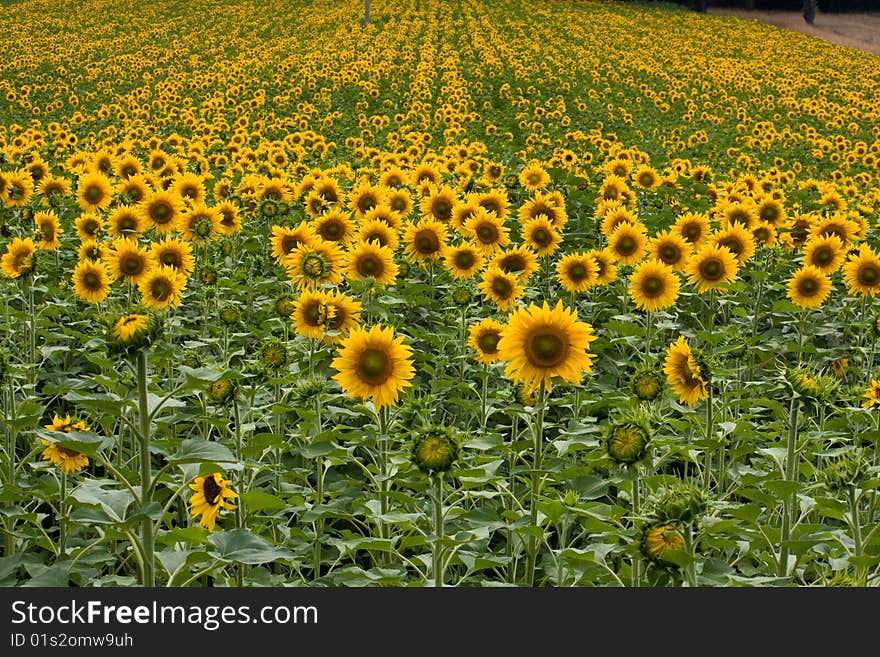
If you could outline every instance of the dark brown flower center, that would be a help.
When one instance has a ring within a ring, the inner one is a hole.
[[[165,278],[155,278],[150,285],[150,292],[155,299],[159,301],[165,301],[169,299],[172,293],[173,289],[170,281]]]
[[[662,244],[658,250],[659,259],[665,263],[670,264],[675,264],[681,259],[682,255],[681,250],[672,243]]]
[[[708,258],[702,261],[699,266],[699,272],[702,279],[712,282],[720,280],[724,277],[725,269],[724,263],[720,259],[712,257],[714,258]]]
[[[633,237],[626,235],[617,240],[615,246],[617,252],[623,256],[628,256],[633,254],[637,248],[637,242]]]
[[[221,487],[217,484],[214,476],[210,475],[205,478],[203,488],[206,501],[209,505],[213,505],[218,502],[222,492]]]
[[[381,385],[388,379],[391,373],[391,361],[386,352],[380,349],[376,349],[370,348],[363,351],[358,360],[357,367],[357,373],[362,380],[372,385]]]
[[[490,244],[497,241],[499,234],[496,226],[489,223],[483,223],[477,228],[476,233],[477,236],[480,241],[485,244]]]
[[[378,277],[383,272],[384,268],[382,260],[372,255],[365,255],[358,260],[356,269],[361,276],[368,277]]]
[[[642,288],[641,290],[644,295],[650,298],[656,297],[662,294],[665,288],[664,283],[659,277],[652,276],[645,279],[642,283]]]
[[[104,198],[104,190],[98,185],[90,185],[85,188],[84,193],[84,197],[89,204],[99,204]]]
[[[548,368],[553,367],[563,362],[567,354],[568,348],[567,343],[559,333],[550,329],[544,329],[535,333],[528,338],[525,345],[526,356],[531,365],[542,368]]]
[[[436,233],[430,230],[422,230],[417,233],[414,241],[414,245],[417,251],[422,254],[429,255],[437,252],[440,248],[440,243]]]
[[[474,254],[470,251],[458,251],[454,258],[454,264],[458,269],[467,270],[474,266],[476,259]]]
[[[149,210],[149,216],[156,224],[166,224],[172,217],[173,213],[173,209],[169,203],[165,201],[158,201],[158,202],[151,204]]]
[[[491,283],[491,291],[500,299],[505,300],[511,296],[514,290],[514,287],[508,279],[499,276],[494,278]]]
[[[500,340],[500,335],[494,332],[485,333],[478,338],[477,342],[482,352],[489,354],[493,354],[497,352],[497,346]]]
[[[860,284],[870,287],[876,286],[880,281],[880,270],[874,263],[865,263],[858,268],[857,278]]]

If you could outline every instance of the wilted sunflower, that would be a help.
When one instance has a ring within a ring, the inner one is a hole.
[[[598,264],[592,255],[582,253],[570,253],[565,255],[558,261],[556,269],[558,282],[568,291],[574,293],[585,291],[597,283],[599,276]]]
[[[859,294],[864,297],[872,297],[880,291],[880,257],[866,244],[861,244],[857,253],[850,256],[844,267],[844,274],[847,285],[851,294]]]
[[[346,274],[350,277],[357,280],[374,279],[377,285],[385,287],[393,284],[398,274],[398,268],[393,259],[393,253],[390,248],[381,246],[375,242],[362,242],[353,246],[351,250],[346,254]]]
[[[110,292],[111,288],[110,279],[106,265],[102,262],[95,262],[88,260],[83,260],[78,262],[74,269],[72,276],[74,293],[79,298],[90,303],[100,303],[104,301]]]
[[[715,244],[706,244],[688,258],[685,268],[685,272],[690,282],[697,287],[698,291],[702,293],[714,290],[734,280],[738,271],[738,264],[736,259],[727,247],[719,246]]]
[[[135,241],[125,238],[121,238],[113,241],[111,248],[106,252],[105,259],[111,275],[114,280],[124,278],[128,283],[137,284],[149,273],[153,266],[153,257],[149,250],[140,247]]]
[[[95,172],[84,174],[79,178],[77,184],[77,200],[81,208],[86,211],[97,211],[104,210],[109,206],[112,199],[113,188],[106,176],[101,173]]]
[[[447,245],[448,236],[446,226],[438,221],[424,219],[417,224],[408,224],[404,236],[405,252],[413,261],[436,261],[444,256]]]
[[[397,402],[401,390],[412,385],[410,381],[415,373],[411,359],[412,349],[403,343],[403,336],[395,337],[393,328],[376,325],[369,330],[354,328],[341,343],[338,356],[332,361],[331,366],[339,372],[331,378],[335,379],[347,395],[364,399],[371,399],[377,409]]]
[[[481,270],[484,264],[484,257],[481,251],[468,242],[465,242],[457,246],[449,247],[446,252],[444,258],[444,263],[454,279],[465,279],[471,277],[477,272]]]
[[[538,256],[546,256],[555,252],[559,247],[563,239],[546,215],[541,214],[522,225],[522,237],[524,244],[534,250]]]
[[[664,363],[664,372],[670,385],[682,401],[690,406],[695,406],[698,401],[707,397],[709,383],[704,377],[689,344],[684,336],[680,336],[677,341],[669,347]]]
[[[36,246],[31,238],[21,238],[15,237],[7,246],[6,252],[0,259],[0,269],[6,277],[14,279],[27,275],[33,271],[36,263],[35,258]]]
[[[534,392],[543,381],[547,392],[552,391],[552,377],[559,377],[571,383],[578,383],[582,380],[583,374],[591,369],[593,355],[588,352],[589,344],[596,339],[590,324],[577,321],[577,311],[564,307],[560,300],[552,310],[545,300],[541,307],[531,303],[527,308],[519,308],[509,316],[507,325],[503,329],[498,346],[500,359],[508,363],[504,375],[517,382],[522,382],[527,392]]]
[[[40,239],[36,244],[37,248],[46,251],[54,251],[61,246],[59,235],[65,231],[60,227],[57,215],[53,212],[36,212],[33,218],[37,233]]]
[[[498,344],[501,338],[501,333],[504,325],[494,319],[486,318],[475,324],[470,327],[468,344],[473,348],[476,353],[476,360],[481,363],[491,364],[499,361],[500,356],[498,348]]]
[[[798,306],[804,309],[816,308],[826,300],[831,290],[831,279],[819,269],[811,265],[807,265],[795,272],[789,280],[787,288],[787,296]]]
[[[228,487],[232,481],[223,479],[222,473],[216,472],[211,474],[197,477],[189,487],[196,492],[190,497],[189,502],[191,509],[191,514],[193,518],[201,516],[199,526],[205,528],[209,531],[213,531],[221,509],[232,510],[236,507],[225,500],[240,497]]]
[[[271,236],[270,240],[272,251],[272,255],[277,262],[281,263],[301,246],[311,246],[317,239],[313,229],[307,222],[302,222],[293,228],[277,225],[271,226]]]
[[[141,293],[142,301],[145,306],[158,309],[168,309],[177,307],[182,301],[181,295],[187,284],[187,277],[182,271],[166,265],[160,265],[151,268],[149,272],[138,281],[138,287]]]
[[[664,309],[674,305],[678,297],[680,286],[680,280],[671,267],[654,260],[649,260],[639,264],[630,277],[629,293],[638,308],[649,312]]]
[[[482,281],[477,286],[482,292],[485,298],[489,299],[501,310],[507,310],[513,307],[520,296],[524,293],[524,289],[519,280],[515,275],[507,273],[496,267],[491,267],[483,273]]]
[[[88,456],[82,453],[62,447],[42,437],[41,442],[45,448],[42,454],[43,459],[61,467],[63,473],[67,474],[81,470],[89,464]],[[82,421],[72,420],[69,414],[63,419],[55,413],[52,423],[44,426],[46,430],[63,433],[78,432],[86,432],[91,429]]]
[[[607,249],[618,264],[636,264],[642,260],[646,252],[646,245],[647,241],[646,230],[643,224],[637,224],[621,223],[609,236]]]

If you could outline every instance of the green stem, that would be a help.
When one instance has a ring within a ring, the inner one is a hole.
[[[323,519],[319,517],[315,522],[315,540],[313,550],[313,578],[317,579],[321,573],[322,543],[321,545],[324,524]],[[325,473],[324,460],[322,456],[318,456],[316,460],[316,486],[314,508],[323,504],[324,498],[324,479]],[[320,434],[322,427],[322,406],[320,393],[315,398],[316,422],[316,435]]]
[[[639,467],[637,463],[630,466],[632,494],[632,526],[636,527],[641,511]],[[641,572],[641,558],[638,552],[633,556],[632,569],[632,576],[631,583],[632,587],[637,588],[640,586]]]
[[[706,410],[706,432],[705,436],[706,442],[705,450],[704,454],[706,459],[704,473],[704,490],[709,491],[713,449],[711,445],[714,433],[714,409],[713,390],[711,382],[707,385],[708,391]]]
[[[693,530],[691,523],[687,523],[684,533],[685,552],[689,555],[690,559],[685,571],[686,576],[689,588],[697,588],[696,567],[695,540],[694,541]]]
[[[142,494],[141,505],[144,511],[151,502],[152,472],[150,450],[150,422],[148,402],[148,392],[147,359],[145,351],[141,350],[137,355],[137,375],[139,422],[141,485]],[[154,548],[153,521],[146,515],[141,522],[141,540],[143,553],[142,587],[155,587]]]
[[[460,330],[459,334],[460,352],[459,382],[464,382],[465,370],[468,353],[467,350],[467,307],[465,306],[461,308],[460,319]]]
[[[378,434],[377,438],[378,442],[379,487],[380,517],[377,521],[377,525],[379,536],[381,539],[388,538],[384,518],[388,511],[388,494],[389,490],[388,483],[389,470],[388,457],[388,437],[387,433],[388,415],[387,406],[378,410]],[[384,556],[380,556],[380,560],[384,564]],[[381,555],[386,554],[382,551]]]
[[[437,473],[434,478],[435,487],[434,496],[434,537],[432,567],[434,578],[434,586],[441,589],[444,585],[444,571],[442,542],[444,538],[443,490],[443,473]]]
[[[543,457],[543,428],[546,400],[546,388],[543,378],[540,384],[536,401],[536,416],[534,428],[534,438],[533,467],[531,473],[530,518],[530,525],[533,529],[538,526],[538,508],[537,504],[540,492],[540,487],[542,479]],[[529,536],[529,542],[526,583],[530,588],[534,586],[538,552],[541,544],[535,536]]]
[[[16,414],[15,393],[11,377],[7,384],[8,404],[5,408],[6,414],[6,432],[7,478],[6,486],[13,490],[16,480],[16,451],[17,435],[12,426],[12,422],[15,418]],[[6,526],[4,545],[4,555],[9,558],[15,554],[15,548],[14,521],[12,517],[5,517],[4,522]]]
[[[488,387],[489,369],[487,364],[483,364],[482,381],[482,394],[480,400],[481,404],[480,415],[482,432],[485,432],[487,426],[488,420],[487,414],[488,402],[487,398],[488,394]]]
[[[850,523],[852,530],[854,546],[854,557],[860,560],[863,555],[863,547],[860,516],[858,508],[858,497],[855,485],[850,485],[849,490]],[[856,582],[861,586],[865,586],[866,574],[864,566],[859,563],[856,567]]]
[[[777,577],[786,577],[788,573],[789,545],[793,520],[795,501],[795,493],[785,494],[784,501],[781,534],[781,541]],[[787,443],[787,450],[785,472],[785,481],[795,483],[797,471],[797,453],[796,448],[798,432],[797,427],[798,421],[799,401],[798,397],[793,397],[790,404],[790,422]]]
[[[67,521],[67,505],[66,501],[67,493],[67,474],[62,471],[60,481],[59,517],[59,556],[63,556],[66,552],[68,528]]]
[[[235,456],[236,460],[240,462],[243,460],[242,451],[242,441],[240,421],[240,412],[236,394],[233,397],[233,409]],[[240,498],[234,508],[234,520],[236,528],[241,529],[244,525],[245,511],[243,508],[243,503]],[[241,563],[235,563],[235,571],[236,585],[241,589],[244,585],[244,573],[246,566]],[[241,492],[246,492],[245,478],[244,469],[239,479],[239,488]],[[224,335],[226,330],[224,327]]]

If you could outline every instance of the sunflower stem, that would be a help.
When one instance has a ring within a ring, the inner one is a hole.
[[[760,319],[760,313],[763,300],[766,276],[767,262],[769,256],[765,256],[762,260],[762,265],[759,271],[762,275],[758,283],[758,287],[755,305],[753,312],[751,339],[749,344],[751,348],[751,358],[749,370],[749,375],[750,381],[754,376],[754,371],[756,352],[755,348],[756,344],[758,326]]]
[[[463,306],[461,309],[460,318],[460,329],[459,333],[460,353],[459,382],[462,383],[464,382],[465,369],[467,357],[467,307]]]
[[[33,281],[28,281],[28,301],[29,323],[29,356],[30,358],[28,370],[29,383],[31,388],[35,388],[37,367],[36,358],[36,316],[35,301]]]
[[[652,339],[653,321],[653,313],[649,311],[646,314],[646,328],[645,351],[646,359],[650,362],[651,346]]]
[[[710,478],[713,450],[711,443],[714,433],[714,409],[713,388],[711,382],[707,386],[708,392],[706,410],[706,432],[705,436],[706,442],[705,450],[704,454],[706,459],[704,473],[704,490],[708,491],[710,484]]]
[[[856,490],[856,485],[854,484],[849,486],[848,497],[850,512],[850,523],[852,531],[852,536],[854,545],[853,550],[853,557],[858,560],[861,560],[863,553],[863,545],[862,541],[860,516],[858,506],[859,497]],[[864,568],[861,564],[857,564],[856,569],[856,581],[859,586],[865,586],[866,573]]]
[[[148,401],[148,386],[147,357],[144,350],[140,350],[137,355],[137,374],[140,452],[141,486],[142,493],[141,502],[142,511],[146,512],[151,501],[152,475],[150,448],[150,419]],[[147,587],[155,587],[154,550],[153,520],[146,514],[141,523],[141,538],[143,554],[142,586]]]
[[[488,403],[488,387],[489,369],[488,364],[483,364],[482,381],[482,393],[480,398],[481,406],[480,419],[481,417],[481,429],[484,434],[485,432],[488,421],[487,413]]]
[[[434,539],[433,546],[432,567],[434,578],[434,587],[441,588],[444,586],[444,559],[442,543],[444,539],[443,489],[443,473],[441,472],[434,475],[434,482],[435,486],[434,495]]]
[[[11,378],[7,382],[6,391],[8,401],[4,408],[4,419],[6,434],[7,477],[6,486],[10,490],[14,489],[16,474],[16,439],[17,435],[13,428],[12,423],[16,416],[15,394]],[[4,520],[5,529],[4,554],[7,558],[13,556],[15,550],[14,519],[8,515]]]
[[[67,474],[62,470],[60,479],[59,498],[59,549],[58,554],[62,558],[66,551],[67,541],[67,511],[66,507],[67,485]]]
[[[783,509],[781,533],[781,541],[777,574],[778,578],[788,576],[789,544],[793,521],[795,493],[785,494],[783,501]],[[785,470],[785,482],[796,482],[797,466],[797,454],[796,447],[798,431],[797,431],[799,404],[799,398],[793,395],[790,405],[790,420],[787,444],[787,450]]]
[[[694,588],[698,587],[696,575],[696,559],[695,542],[693,534],[693,528],[691,523],[687,523],[684,533],[684,547],[685,551],[690,557],[685,571],[688,584],[689,587]]]
[[[321,574],[322,540],[323,528],[324,524],[323,519],[319,516],[315,522],[315,540],[313,550],[313,579],[317,579]],[[323,504],[324,496],[324,479],[325,471],[324,460],[322,456],[318,456],[316,460],[316,484],[315,497],[313,508],[318,507]],[[315,396],[315,409],[316,413],[315,428],[316,437],[322,430],[322,406],[321,397],[320,393]]]
[[[629,466],[631,478],[632,494],[632,524],[634,528],[641,513],[640,488],[639,467],[637,463]],[[632,566],[631,585],[634,589],[640,587],[641,571],[641,560],[640,556],[637,552],[633,557]]]
[[[235,459],[242,462],[242,442],[240,420],[240,412],[237,400],[237,396],[233,395],[233,404],[234,437],[235,447]],[[244,525],[245,511],[243,508],[243,503],[240,498],[234,509],[234,520],[236,528],[241,529]],[[235,571],[236,585],[240,588],[244,586],[243,580],[245,565],[241,563],[235,563],[234,567]],[[242,492],[246,492],[244,469],[242,472],[239,482],[239,487]]]
[[[387,538],[384,518],[388,511],[388,443],[387,426],[388,420],[387,411],[387,407],[382,407],[378,412],[378,448],[379,470],[380,477],[379,484],[380,517],[377,521],[378,532],[381,539]],[[384,553],[380,553],[380,563],[384,564],[385,558]]]
[[[545,381],[542,379],[540,384],[536,401],[534,433],[534,442],[533,465],[531,476],[530,514],[530,525],[533,529],[538,527],[538,508],[537,504],[540,491],[541,478],[541,471],[543,467],[543,428],[546,399],[546,390]],[[534,587],[538,551],[540,544],[536,536],[529,536],[529,542],[526,581],[527,586]]]

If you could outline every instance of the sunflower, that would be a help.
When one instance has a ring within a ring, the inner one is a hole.
[[[809,228],[809,234],[812,236],[820,236],[837,235],[845,246],[855,241],[860,230],[860,225],[856,222],[849,218],[843,213],[835,213],[829,217],[825,217],[814,223]]]
[[[219,235],[220,229],[221,216],[215,208],[199,203],[194,203],[189,210],[181,214],[179,223],[184,239],[192,241],[210,241]]]
[[[759,220],[769,223],[775,227],[783,224],[787,220],[787,215],[782,202],[778,199],[770,195],[766,195],[760,199],[755,208],[755,212]]]
[[[857,253],[851,255],[844,266],[844,276],[851,294],[860,294],[864,297],[876,295],[880,290],[880,258],[867,244],[861,244]]]
[[[379,205],[382,204],[387,190],[383,187],[377,187],[373,186],[368,183],[362,183],[352,189],[348,197],[350,209],[355,212],[357,219],[364,219],[367,212]]]
[[[863,395],[865,401],[860,405],[864,408],[871,408],[880,407],[880,380],[872,379],[870,384],[866,389]]]
[[[577,311],[564,307],[560,300],[552,310],[545,300],[541,307],[531,303],[526,309],[521,307],[512,313],[503,329],[498,346],[500,360],[508,362],[504,375],[516,382],[522,382],[525,392],[534,392],[542,382],[547,392],[552,391],[552,377],[559,377],[571,383],[580,383],[585,372],[591,369],[593,355],[588,352],[589,344],[596,339],[590,324],[577,321]]]
[[[148,315],[136,313],[131,313],[120,316],[112,327],[110,332],[113,339],[121,343],[127,344],[137,342],[148,334],[150,329],[150,318]]]
[[[105,243],[92,240],[83,240],[77,250],[77,260],[89,260],[94,261],[103,260],[106,254]]]
[[[609,237],[607,249],[612,255],[618,264],[635,264],[642,260],[646,252],[647,237],[645,228],[643,224],[632,225],[624,222],[618,226]]]
[[[600,232],[607,238],[621,225],[625,223],[635,226],[639,223],[637,214],[633,211],[621,205],[617,204],[615,207],[607,211],[602,218],[600,228]]]
[[[138,287],[141,293],[143,304],[152,308],[163,309],[176,308],[181,302],[181,295],[187,284],[187,278],[184,273],[173,267],[165,265],[153,266],[138,282]]]
[[[384,205],[388,207],[392,211],[402,218],[406,217],[412,212],[413,206],[413,202],[409,192],[404,189],[390,189],[385,198]]]
[[[536,253],[531,249],[524,245],[519,245],[497,252],[490,263],[491,266],[497,267],[506,272],[517,276],[521,282],[525,283],[537,272],[539,267]]]
[[[270,243],[272,250],[271,252],[276,261],[280,263],[293,253],[301,246],[310,246],[316,242],[317,238],[311,226],[306,222],[301,222],[295,228],[290,228],[285,226],[275,225],[271,226],[271,232]]]
[[[664,309],[674,305],[679,293],[680,281],[672,268],[658,261],[649,260],[640,264],[630,276],[629,292],[634,302],[639,309],[649,312]]]
[[[100,303],[104,301],[110,292],[111,288],[109,275],[106,265],[102,262],[95,262],[88,260],[80,260],[75,267],[72,276],[74,293],[81,299],[90,303]]]
[[[521,186],[530,191],[536,191],[545,187],[550,183],[551,179],[546,170],[536,161],[531,161],[520,173],[518,179]]]
[[[326,330],[323,340],[331,344],[340,342],[353,328],[359,326],[362,309],[362,304],[343,293],[336,290],[332,290],[325,293],[327,311]]]
[[[117,177],[123,180],[127,180],[136,175],[140,174],[142,170],[142,165],[138,159],[131,155],[126,155],[116,160],[113,169]]]
[[[78,179],[77,188],[77,200],[81,208],[85,211],[89,211],[94,212],[104,210],[109,206],[112,199],[113,189],[107,177],[101,173],[95,172],[85,174]]]
[[[677,341],[668,348],[664,364],[664,372],[670,385],[682,401],[690,406],[695,406],[698,401],[708,396],[708,381],[702,376],[700,368],[689,344],[684,336],[680,336]]]
[[[467,220],[471,218],[480,206],[477,202],[477,195],[471,194],[463,201],[457,203],[453,209],[451,218],[449,223],[455,231],[460,232],[464,231],[464,226]]]
[[[464,226],[464,234],[473,239],[475,246],[488,255],[492,255],[497,251],[504,248],[510,243],[509,230],[495,214],[481,208],[476,210],[471,218],[467,220]]]
[[[426,182],[435,185],[440,184],[441,176],[439,170],[430,163],[422,163],[411,172],[411,186],[416,187]]]
[[[135,241],[124,238],[113,240],[111,247],[106,253],[105,260],[114,281],[124,277],[130,283],[137,284],[149,271],[153,265],[153,259],[151,253],[146,249],[139,247]]]
[[[585,253],[585,256],[591,257],[596,264],[597,270],[597,277],[594,286],[603,286],[608,284],[615,280],[617,276],[617,267],[614,261],[613,255],[608,248],[601,250],[594,249]]]
[[[508,310],[515,304],[517,299],[524,293],[524,289],[515,275],[507,273],[496,267],[491,267],[484,272],[482,281],[477,285],[486,298],[494,302],[500,310]]]
[[[119,184],[115,192],[129,203],[139,204],[148,197],[151,191],[151,180],[141,175],[136,175]]]
[[[445,224],[431,219],[424,219],[417,224],[411,224],[406,228],[404,236],[405,252],[411,260],[420,261],[436,261],[444,256],[447,246],[448,233]]]
[[[220,221],[217,227],[218,231],[223,235],[231,235],[241,230],[243,226],[238,205],[228,200],[223,200],[215,206],[215,210],[220,214]]]
[[[507,217],[510,206],[510,202],[508,198],[507,193],[504,189],[491,189],[476,196],[476,203],[486,211],[494,213],[497,218],[503,222]]]
[[[632,179],[635,186],[647,191],[654,191],[660,184],[661,180],[658,171],[646,164],[642,164],[632,175]]]
[[[687,259],[691,252],[691,245],[680,235],[668,230],[659,233],[648,242],[647,249],[650,256],[677,271],[683,270]]]
[[[718,208],[719,220],[720,225],[726,229],[738,223],[742,228],[750,231],[753,226],[757,223],[759,219],[754,206],[750,201],[728,201],[724,203]]]
[[[51,203],[55,200],[68,196],[71,192],[70,182],[66,178],[62,177],[47,176],[40,181],[37,190],[39,195]]]
[[[342,274],[341,263],[343,259],[343,252],[335,242],[325,242],[317,238],[313,243],[301,245],[281,262],[288,276],[300,289],[313,289],[325,284],[335,285],[342,280]]]
[[[604,179],[599,191],[599,198],[606,200],[617,200],[623,202],[631,191],[628,186],[626,180],[621,177],[613,175],[609,175]]]
[[[728,248],[714,244],[707,244],[689,257],[685,266],[685,272],[690,282],[697,286],[698,291],[702,293],[716,289],[734,280],[738,271],[738,262]]]
[[[599,267],[595,257],[582,252],[566,254],[559,260],[556,267],[557,279],[566,290],[573,293],[582,292],[597,284],[599,273]]]
[[[40,240],[36,243],[36,247],[45,251],[56,251],[61,245],[59,235],[65,231],[60,227],[57,215],[53,212],[36,212],[33,217],[37,233],[39,234]]]
[[[454,279],[463,279],[471,277],[477,272],[481,270],[484,264],[484,257],[481,251],[468,242],[465,242],[457,246],[451,247],[446,251],[444,258],[444,263]]]
[[[696,247],[706,240],[710,232],[709,220],[704,214],[690,213],[678,217],[671,228],[671,231],[679,235],[687,241],[692,247]]]
[[[397,230],[387,224],[384,220],[377,219],[363,222],[357,232],[355,237],[355,241],[360,242],[375,242],[380,246],[386,247],[392,251],[396,250],[399,244],[399,236]]]
[[[787,295],[793,303],[804,309],[811,309],[819,306],[825,301],[831,291],[831,280],[827,275],[814,266],[806,265],[792,276],[788,282]]]
[[[760,221],[751,228],[751,232],[757,246],[761,246],[769,248],[774,246],[778,240],[778,234],[775,226],[765,221]]]
[[[433,189],[431,193],[420,200],[420,210],[424,219],[430,219],[436,222],[444,223],[449,223],[452,217],[453,209],[459,201],[453,189],[444,186]]]
[[[665,563],[664,554],[668,551],[680,551],[685,549],[684,538],[679,523],[661,522],[646,527],[643,531],[641,545],[643,555],[653,561],[659,563]]]
[[[398,274],[398,268],[393,258],[393,251],[388,247],[381,246],[375,242],[359,242],[346,254],[346,272],[348,276],[356,280],[375,279],[376,284],[382,287],[386,287],[393,284]]]
[[[297,334],[310,338],[319,339],[324,338],[324,333],[333,311],[329,304],[327,294],[319,290],[304,290],[294,304],[294,309],[291,316]]]
[[[315,218],[312,222],[312,226],[316,235],[325,241],[331,242],[335,242],[342,245],[347,244],[354,239],[355,231],[355,226],[347,213],[332,208],[331,210]]]
[[[76,451],[64,448],[42,437],[41,442],[45,448],[42,454],[43,459],[61,467],[63,474],[80,471],[90,463],[87,455]],[[73,431],[87,432],[91,429],[82,421],[72,420],[68,414],[63,420],[59,415],[55,414],[52,423],[43,427],[49,431],[64,433],[69,433]]]
[[[148,226],[154,228],[158,234],[167,234],[178,230],[184,204],[182,199],[177,195],[160,189],[150,194],[140,201],[136,207]]]
[[[545,256],[550,255],[556,251],[561,243],[563,238],[545,215],[540,215],[530,220],[522,226],[522,238],[525,245],[533,249],[538,256]]]
[[[494,319],[486,318],[477,323],[472,325],[469,329],[469,337],[468,344],[473,348],[476,353],[476,360],[481,363],[490,364],[498,362],[500,357],[498,347],[504,325]]]
[[[754,238],[750,230],[738,223],[734,223],[723,230],[717,232],[710,235],[709,239],[710,243],[727,248],[736,258],[740,266],[745,264],[754,254],[756,249]]]
[[[222,473],[217,472],[203,476],[196,477],[195,481],[189,487],[196,492],[190,497],[189,502],[191,509],[191,514],[193,518],[201,516],[199,526],[209,531],[213,531],[221,509],[236,509],[234,505],[225,500],[240,497],[228,487],[232,481],[223,479]]]
[[[14,279],[28,274],[33,271],[36,263],[35,260],[36,246],[31,238],[21,238],[15,237],[7,246],[6,252],[0,259],[0,269],[6,277]]]
[[[33,194],[34,182],[29,171],[23,170],[17,170],[3,172],[2,180],[6,182],[0,186],[0,200],[8,207],[19,207],[27,204],[31,199]]]
[[[135,238],[146,228],[146,223],[141,213],[135,208],[125,205],[120,205],[115,208],[107,218],[108,230],[108,234],[114,238],[119,238],[130,237]]]
[[[568,217],[564,205],[564,201],[560,199],[554,194],[543,194],[537,193],[534,197],[522,205],[518,213],[518,218],[520,222],[524,224],[531,220],[543,215],[553,226],[556,230],[562,230],[568,221]]]
[[[194,270],[195,263],[192,254],[192,247],[190,243],[176,238],[167,234],[161,241],[151,243],[150,250],[154,262],[158,265],[164,265],[169,266],[179,271],[188,277]]]
[[[364,399],[371,399],[377,410],[397,402],[399,394],[404,388],[412,385],[410,382],[415,373],[411,359],[412,349],[403,343],[403,336],[395,337],[393,328],[376,325],[369,330],[354,328],[341,343],[338,357],[333,360],[331,365],[338,373],[332,377],[347,395]]]
[[[843,247],[843,243],[837,235],[825,235],[811,236],[804,245],[804,258],[803,262],[805,266],[809,265],[814,267],[823,273],[829,275],[837,271],[843,263],[846,257],[846,251]]]
[[[415,436],[411,450],[411,457],[414,464],[422,471],[430,475],[444,472],[450,469],[458,457],[460,449],[459,443],[451,429],[444,426],[433,425],[425,427],[421,427],[414,431]]]

